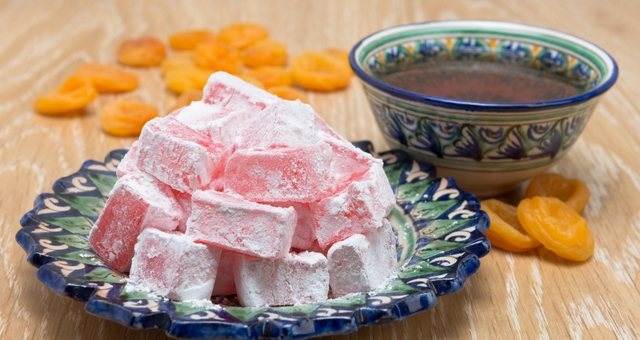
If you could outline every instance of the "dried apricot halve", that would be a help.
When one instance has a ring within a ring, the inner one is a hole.
[[[101,108],[100,117],[100,123],[103,130],[109,134],[116,136],[138,136],[146,122],[158,116],[158,111],[156,107],[147,103],[139,101],[115,101],[108,104]]]
[[[241,72],[240,76],[247,76],[254,79],[258,80],[264,87],[283,86],[291,86],[293,83],[293,78],[291,70],[283,67],[263,66],[265,67],[260,67],[251,69],[247,69]]]
[[[297,89],[290,86],[274,86],[268,87],[265,90],[283,99],[290,100],[299,100],[303,102],[308,103],[308,99],[306,95],[301,91]]]
[[[182,51],[184,52],[179,52],[172,55],[166,58],[161,64],[161,68],[162,72],[166,72],[170,69],[174,68],[187,67],[191,67],[195,66],[194,56],[193,52],[189,51]]]
[[[223,27],[219,30],[217,39],[223,42],[233,46],[239,49],[245,48],[261,40],[266,39],[269,35],[268,30],[262,25],[254,23],[235,23]]]
[[[169,89],[177,93],[182,93],[189,90],[195,90],[202,89],[206,83],[211,73],[210,71],[193,66],[186,66],[184,67],[176,67],[167,70],[164,75],[164,81]]]
[[[159,66],[166,56],[166,50],[164,44],[159,39],[152,37],[140,37],[123,41],[120,45],[117,54],[118,63],[119,62],[124,65],[140,67]]]
[[[350,84],[351,73],[350,69],[342,62],[337,58],[327,53],[323,52],[308,51],[301,54],[294,59],[291,65],[294,82],[304,89],[318,91],[331,91],[345,88]]]
[[[233,74],[238,74],[242,67],[242,63],[239,51],[234,46],[224,43],[216,41],[203,43],[198,45],[194,51],[194,57],[195,63],[198,67],[214,71],[224,71]]]
[[[238,74],[238,77],[248,83],[260,88],[265,88],[265,86],[260,80],[245,72],[240,72],[240,74]]]
[[[351,75],[353,72],[351,69],[349,62],[349,52],[345,50],[337,48],[328,48],[323,51],[324,52],[336,58],[343,63],[344,63],[345,67],[350,71]]]
[[[561,175],[556,173],[546,173],[533,177],[526,190],[524,197],[529,198],[536,196],[550,196],[555,197],[561,200],[578,212],[581,212],[585,206],[590,196],[590,193],[585,183],[576,179],[568,179]]]
[[[481,207],[488,215],[490,219],[490,226],[487,231],[486,234],[492,245],[503,250],[514,252],[525,252],[536,248],[540,246],[540,242],[530,236],[525,232],[517,218],[516,207],[495,199],[488,199],[481,202]]]
[[[585,219],[579,213],[559,199],[554,197],[547,197],[538,196],[522,199],[517,208],[517,216],[522,226],[530,236],[536,239],[546,248],[563,258],[575,261],[585,261],[593,255],[595,244]]]
[[[123,69],[123,68],[113,65],[91,63],[80,66],[76,71],[75,75],[86,78],[91,82],[98,93],[114,93],[130,91],[137,88],[139,81],[136,75]]]
[[[61,115],[73,113],[80,111],[92,102],[96,98],[97,93],[92,83],[86,78],[75,76],[71,76],[64,81],[60,87],[56,90],[43,95],[36,98],[33,104],[35,110],[39,113],[46,115]]]
[[[266,39],[257,42],[242,50],[241,55],[241,59],[246,66],[252,68],[266,66],[286,66],[288,58],[288,53],[286,45],[278,41],[270,39]]]
[[[188,30],[175,33],[169,36],[169,43],[170,47],[176,50],[191,50],[195,49],[197,45],[205,41],[214,40],[216,36],[211,30],[205,29],[194,29],[192,30]]]
[[[183,92],[179,96],[171,107],[169,112],[173,112],[179,109],[188,105],[194,101],[198,101],[201,100],[203,94],[201,89],[191,89]]]

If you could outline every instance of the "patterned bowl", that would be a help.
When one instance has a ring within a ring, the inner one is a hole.
[[[362,82],[365,93],[378,125],[391,147],[405,150],[414,157],[435,165],[439,176],[454,176],[462,189],[480,196],[493,196],[516,189],[520,183],[544,171],[564,155],[580,135],[601,95],[616,82],[618,70],[614,59],[595,45],[576,37],[547,29],[512,23],[485,21],[443,21],[403,25],[381,30],[366,37],[353,47],[349,56],[351,67]],[[525,79],[492,79],[486,74],[467,72],[469,65],[501,71],[505,77],[521,72],[529,76]],[[392,76],[404,71],[444,67],[436,73],[413,74],[398,86],[389,83]],[[516,94],[532,95],[529,100],[518,97],[503,99],[500,95],[512,91]],[[427,90],[407,90],[409,82],[419,86],[432,86]],[[559,91],[554,85],[570,87],[574,92]],[[478,88],[470,88],[468,84],[477,84]],[[454,72],[456,67],[464,73]],[[443,96],[442,91],[452,92]]]

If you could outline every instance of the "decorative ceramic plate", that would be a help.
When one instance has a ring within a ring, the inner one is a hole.
[[[452,179],[436,178],[433,166],[414,161],[402,152],[393,150],[376,154],[385,162],[385,170],[396,195],[397,203],[390,215],[390,220],[397,235],[397,247],[400,271],[398,277],[385,287],[369,293],[354,294],[320,303],[285,307],[250,308],[238,306],[232,298],[214,299],[215,304],[208,305],[174,301],[127,287],[126,277],[109,269],[92,250],[88,242],[89,230],[101,211],[107,196],[116,180],[115,169],[127,150],[110,151],[103,162],[87,160],[76,173],[57,180],[53,186],[53,193],[43,193],[36,198],[33,209],[24,215],[16,239],[28,254],[28,261],[38,268],[37,277],[55,292],[85,302],[87,312],[136,328],[161,328],[174,338],[304,338],[354,332],[360,327],[397,320],[432,307],[439,296],[459,290],[467,278],[478,270],[480,257],[488,253],[490,246],[484,235],[489,220],[473,196],[459,190]],[[354,143],[369,152],[373,151],[370,142]]]

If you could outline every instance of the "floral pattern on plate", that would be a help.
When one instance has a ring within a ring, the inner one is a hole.
[[[92,250],[88,242],[88,234],[116,180],[115,169],[127,150],[121,149],[110,152],[103,162],[87,160],[78,171],[54,182],[52,193],[41,193],[35,200],[33,209],[24,215],[16,239],[26,252],[28,261],[38,268],[37,277],[54,292],[85,302],[87,312],[136,328],[161,328],[174,338],[305,338],[356,331],[359,327],[397,320],[433,307],[438,296],[458,291],[469,276],[477,271],[481,257],[488,253],[490,246],[484,234],[489,220],[475,197],[458,189],[452,178],[436,178],[434,169],[431,165],[414,161],[401,151],[391,150],[375,154],[384,160],[384,168],[396,195],[397,203],[389,217],[397,237],[399,276],[384,287],[372,292],[353,294],[319,303],[293,306],[252,308],[238,306],[232,299],[214,299],[215,304],[175,301],[127,286],[126,276],[109,269]],[[370,142],[355,142],[357,146],[368,152],[374,152]]]

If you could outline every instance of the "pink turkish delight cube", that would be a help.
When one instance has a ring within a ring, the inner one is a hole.
[[[369,154],[357,148],[349,142],[332,138],[328,138],[326,142],[329,147],[332,156],[329,170],[330,178],[332,184],[332,191],[335,193],[345,188],[350,183],[360,178],[372,167],[377,166],[381,167],[383,165],[381,160],[375,158]]]
[[[283,259],[253,259],[245,257],[240,257],[237,263],[235,274],[237,293],[238,299],[243,306],[255,307],[303,304],[314,303],[326,300],[328,296],[329,286],[329,280],[328,265],[326,257],[319,253],[309,252],[303,252],[298,254],[290,253]]]
[[[183,212],[183,216],[179,222],[176,230],[182,233],[186,232],[186,223],[188,218],[191,214],[191,194],[172,189],[175,198],[180,207]]]
[[[138,144],[138,155],[137,164],[140,169],[154,176],[177,190],[185,192],[192,192],[199,189],[207,188],[214,179],[221,176],[229,151],[224,145],[211,140],[206,136],[194,130],[171,117],[156,118],[146,123],[141,133]]]
[[[308,204],[298,203],[291,203],[291,207],[295,209],[297,216],[297,221],[295,231],[292,242],[292,248],[300,250],[313,250],[316,239],[312,213]]]
[[[272,104],[260,113],[247,117],[242,121],[232,130],[237,131],[235,140],[236,148],[262,148],[267,149],[277,147],[296,147],[317,144],[324,140],[325,136],[321,134],[316,125],[316,119],[317,115],[310,105],[299,102],[287,101],[280,101],[280,102]]]
[[[284,257],[290,249],[297,219],[295,210],[291,208],[283,208],[252,202],[239,197],[211,190],[194,192],[192,198],[192,207],[191,214],[187,221],[187,227],[186,234],[194,238],[197,242],[257,257],[271,258]]]
[[[377,289],[386,284],[396,271],[397,257],[395,235],[390,224],[385,219],[383,227],[373,230],[367,234],[355,234],[342,241],[337,242],[330,247],[327,253],[331,293],[334,298],[350,293],[365,292]]]
[[[243,256],[227,250],[222,250],[218,264],[218,268],[212,295],[220,296],[236,294],[236,288],[234,276],[234,272],[236,257]]]
[[[116,168],[116,175],[118,179],[129,173],[140,172],[140,170],[137,166],[137,142],[134,142],[121,160]]]
[[[229,158],[225,169],[224,190],[240,195],[251,201],[270,202],[299,202],[303,203],[315,201],[327,195],[329,184],[327,180],[330,155],[322,143],[306,147],[289,147],[269,149],[258,149],[236,150]]]
[[[194,129],[202,133],[206,133],[209,124],[213,121],[223,117],[228,113],[222,108],[224,107],[217,105],[213,105],[200,101],[195,101],[170,114],[169,116]]]
[[[140,233],[136,244],[130,272],[130,281],[148,288],[155,293],[172,299],[183,300],[207,299],[211,297],[218,266],[221,251],[201,244],[194,243],[192,239],[180,233],[168,233],[152,228],[147,228]]]
[[[290,202],[285,202],[281,203],[269,203],[272,205],[280,207],[291,207],[295,209],[297,217],[297,220],[295,230],[292,241],[292,249],[300,251],[316,249],[314,246],[316,240],[315,233],[315,227],[313,221],[313,216],[308,204],[304,203]]]
[[[168,231],[175,230],[183,217],[183,212],[174,197],[170,188],[153,177],[144,173],[133,173],[122,176],[115,184],[105,204],[103,211],[90,232],[89,241],[96,253],[112,268],[120,272],[125,272],[129,270],[134,248],[138,235],[143,228],[151,227]]]
[[[222,107],[227,111],[249,111],[254,112],[261,111],[270,104],[281,100],[272,94],[241,79],[225,72],[220,71],[212,74],[209,78],[204,88],[203,93],[202,102],[212,105],[218,105]]]
[[[314,218],[316,237],[320,246],[324,249],[336,242],[358,233],[365,234],[382,226],[383,219],[391,210],[395,202],[395,197],[382,166],[375,163],[362,177],[351,182],[342,190],[336,194],[323,199],[310,205]]]

